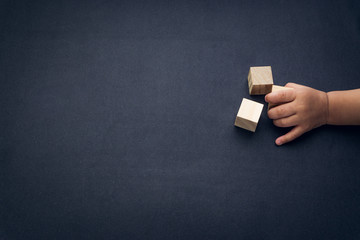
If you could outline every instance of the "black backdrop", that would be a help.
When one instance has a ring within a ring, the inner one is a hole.
[[[249,97],[246,78],[250,66],[272,65],[275,84],[282,85],[291,81],[326,91],[360,88],[360,9],[358,1],[220,1],[0,1],[0,8],[0,158],[0,239],[360,239],[360,128],[325,126],[311,132],[292,143],[281,147],[275,147],[274,139],[287,131],[275,127],[263,111],[256,134],[232,126],[243,96],[264,103],[263,97]]]

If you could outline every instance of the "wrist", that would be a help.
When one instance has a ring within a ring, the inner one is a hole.
[[[325,121],[325,125],[329,124],[330,107],[329,100],[329,94],[326,92],[324,92],[326,97],[326,103],[325,107],[326,111],[325,116],[326,114]]]
[[[319,104],[317,106],[317,112],[318,110],[317,119],[317,124],[314,126],[318,127],[328,124],[329,116],[329,102],[328,95],[326,92],[320,91],[318,89],[318,100]]]
[[[330,125],[336,124],[336,118],[337,112],[336,107],[337,107],[335,102],[334,101],[335,97],[336,99],[336,92],[332,91],[328,92],[327,91],[328,105],[328,111],[327,124]]]

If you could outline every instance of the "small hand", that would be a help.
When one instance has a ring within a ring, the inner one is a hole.
[[[306,132],[323,125],[327,123],[328,113],[328,98],[326,93],[312,88],[292,83],[288,83],[284,87],[294,88],[289,90],[283,90],[267,94],[265,98],[266,103],[281,104],[268,110],[268,117],[273,120],[274,125],[281,127],[294,127],[291,131],[284,135],[277,138],[275,142],[278,146],[294,140]]]

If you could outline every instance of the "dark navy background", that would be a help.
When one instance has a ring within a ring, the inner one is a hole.
[[[272,65],[275,84],[283,85],[291,81],[326,91],[360,88],[360,3],[355,1],[218,1],[0,1],[0,239],[269,239],[360,239],[360,128],[325,126],[310,132],[294,142],[277,148],[273,141],[287,130],[274,127],[263,111],[256,134],[232,126],[243,96],[264,103],[263,96],[253,98],[248,95],[246,78],[250,66]]]

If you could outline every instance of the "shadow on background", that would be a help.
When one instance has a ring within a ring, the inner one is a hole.
[[[237,136],[238,134],[239,138],[240,136],[246,138],[246,139],[250,139],[253,138],[254,134],[254,133],[245,129],[238,127],[234,126],[234,130]]]

